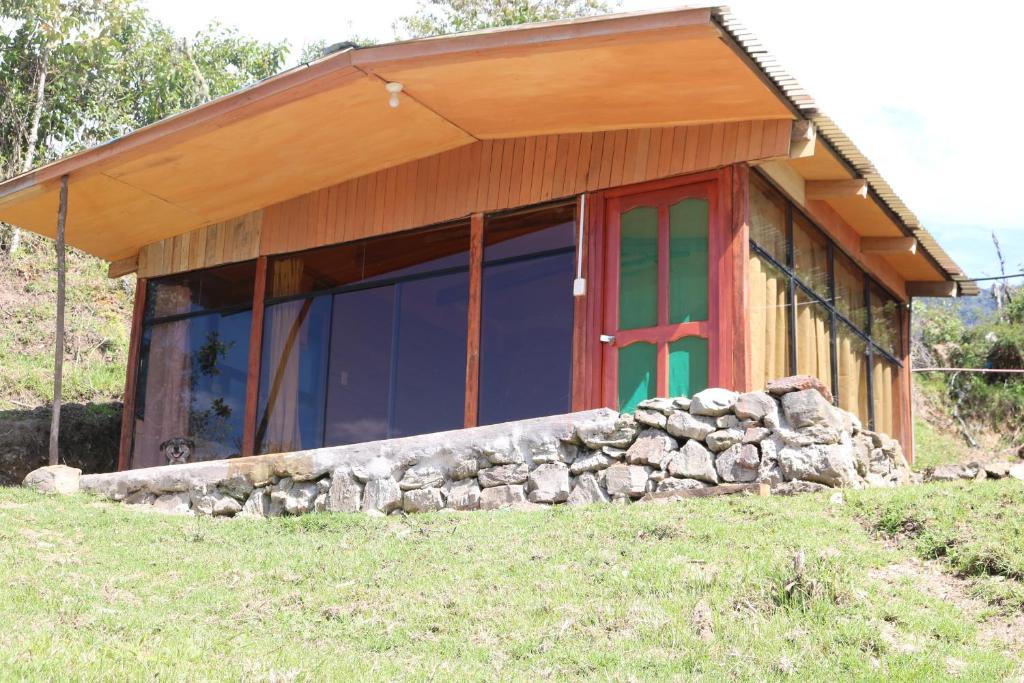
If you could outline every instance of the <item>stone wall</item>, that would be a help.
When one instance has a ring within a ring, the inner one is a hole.
[[[80,476],[80,490],[136,505],[148,505],[162,511],[221,516],[265,516],[296,515],[314,511],[388,513],[488,509],[672,498],[716,486],[763,482],[779,493],[811,491],[831,487],[891,486],[906,482],[910,471],[895,439],[864,430],[855,416],[832,406],[827,390],[813,378],[796,377],[772,383],[766,392],[740,394],[722,389],[706,389],[691,398],[645,400],[631,416],[604,409],[428,435],[294,453],[144,469],[110,474]]]

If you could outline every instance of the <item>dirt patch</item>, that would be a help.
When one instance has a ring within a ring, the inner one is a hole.
[[[909,558],[903,561],[868,571],[870,577],[889,584],[898,583],[905,579],[926,594],[954,605],[978,623],[978,640],[980,645],[1001,649],[1007,654],[1018,659],[1024,646],[1024,613],[1009,617],[985,616],[988,606],[985,602],[972,596],[970,582],[945,572],[939,562]],[[913,651],[916,643],[906,642],[889,623],[887,629],[883,629],[882,636],[899,651]]]

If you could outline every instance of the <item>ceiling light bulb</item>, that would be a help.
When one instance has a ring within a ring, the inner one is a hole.
[[[389,106],[392,108],[396,108],[400,105],[399,94],[403,89],[403,84],[396,82],[389,82],[385,84],[385,88],[390,95],[389,100]]]

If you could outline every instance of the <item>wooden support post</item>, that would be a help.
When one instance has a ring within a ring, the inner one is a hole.
[[[468,313],[464,423],[466,428],[477,426],[478,422],[479,394],[479,369],[480,327],[482,296],[482,266],[484,246],[484,218],[482,213],[474,213],[471,219]]]
[[[861,197],[866,199],[868,188],[866,180],[862,179],[852,179],[848,180],[814,180],[805,182],[805,195],[807,200]]]
[[[958,286],[956,282],[952,281],[938,281],[934,282],[926,281],[908,281],[906,285],[907,294],[911,297],[958,297]]]
[[[140,277],[137,281],[130,336],[130,343],[127,363],[125,388],[123,400],[122,419],[118,461],[118,472],[129,468],[133,441],[136,398],[143,321],[148,280]]]
[[[139,256],[137,252],[135,255],[111,262],[108,267],[108,278],[115,279],[138,271],[139,265]]]
[[[54,392],[49,443],[49,466],[57,465],[59,461],[59,437],[64,347],[64,315],[66,290],[65,273],[65,228],[68,200],[68,175],[62,175],[61,180],[55,244],[57,260],[57,300],[55,336]]]
[[[907,254],[912,255],[917,253],[917,239],[913,237],[865,237],[861,239],[861,252],[865,254],[875,253],[878,254]]]

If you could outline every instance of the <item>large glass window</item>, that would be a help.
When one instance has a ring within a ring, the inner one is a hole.
[[[193,462],[237,456],[241,451],[244,421],[252,294],[255,268],[251,262],[152,280],[148,285],[143,322],[134,416],[134,432],[131,463],[134,468],[168,464],[168,454],[175,453]]]
[[[464,423],[469,246],[469,225],[463,224],[403,234],[273,259],[270,265],[263,346],[256,448],[261,453],[280,452],[367,441],[458,428]]]
[[[811,220],[760,177],[752,176],[750,190],[750,232],[751,238],[749,315],[752,350],[751,376],[756,387],[792,372],[814,375],[830,386],[838,404],[879,430],[891,433],[901,428],[898,419],[898,377],[904,343],[902,336],[902,305],[837,248]]]
[[[484,260],[482,274],[482,305],[480,351],[479,424],[486,424],[567,412],[571,409],[571,378],[573,311],[572,283],[575,257],[575,208],[572,204],[492,218],[486,222]]]

